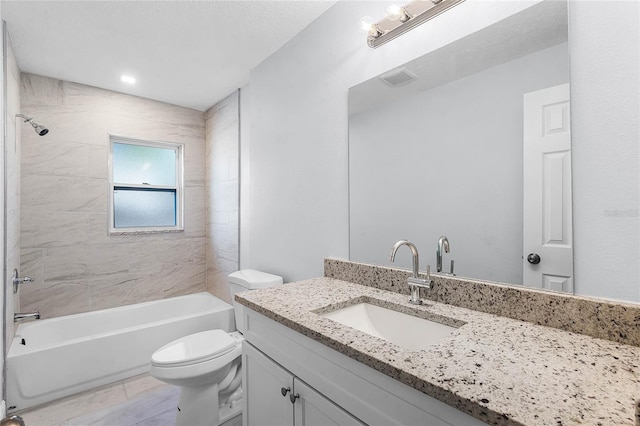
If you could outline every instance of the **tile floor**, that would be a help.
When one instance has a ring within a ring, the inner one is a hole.
[[[171,426],[175,425],[176,410],[179,393],[179,388],[165,384],[148,375],[142,375],[69,397],[46,405],[16,413],[24,418],[26,426]],[[241,415],[227,422],[222,426],[241,426]]]

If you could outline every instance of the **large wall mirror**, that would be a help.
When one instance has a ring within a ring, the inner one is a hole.
[[[480,31],[349,89],[350,256],[350,260],[391,266],[388,256],[394,242],[407,238],[419,246],[421,271],[429,264],[435,273],[437,243],[442,234],[449,240],[450,252],[443,254],[443,272],[450,272],[450,261],[454,260],[454,273],[458,276],[572,292],[573,268],[571,222],[571,170],[568,31],[567,3],[554,1],[540,3]],[[394,266],[411,267],[411,257],[408,251],[397,255]]]

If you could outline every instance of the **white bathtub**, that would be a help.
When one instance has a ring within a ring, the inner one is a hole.
[[[173,340],[192,333],[217,328],[232,332],[235,328],[233,307],[208,293],[199,293],[168,299],[49,319],[45,319],[19,325],[7,356],[7,405],[13,412],[150,371],[150,356],[156,349]]]

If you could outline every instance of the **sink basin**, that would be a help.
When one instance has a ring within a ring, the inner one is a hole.
[[[368,303],[359,303],[348,307],[320,315],[324,317],[374,336],[381,338],[411,350],[420,350],[425,349],[443,339],[458,328],[443,324],[403,313]]]

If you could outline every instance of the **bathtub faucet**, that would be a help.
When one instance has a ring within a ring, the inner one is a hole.
[[[37,320],[40,319],[40,313],[41,312],[37,311],[33,313],[14,313],[14,322],[16,322],[24,319],[33,318]]]

